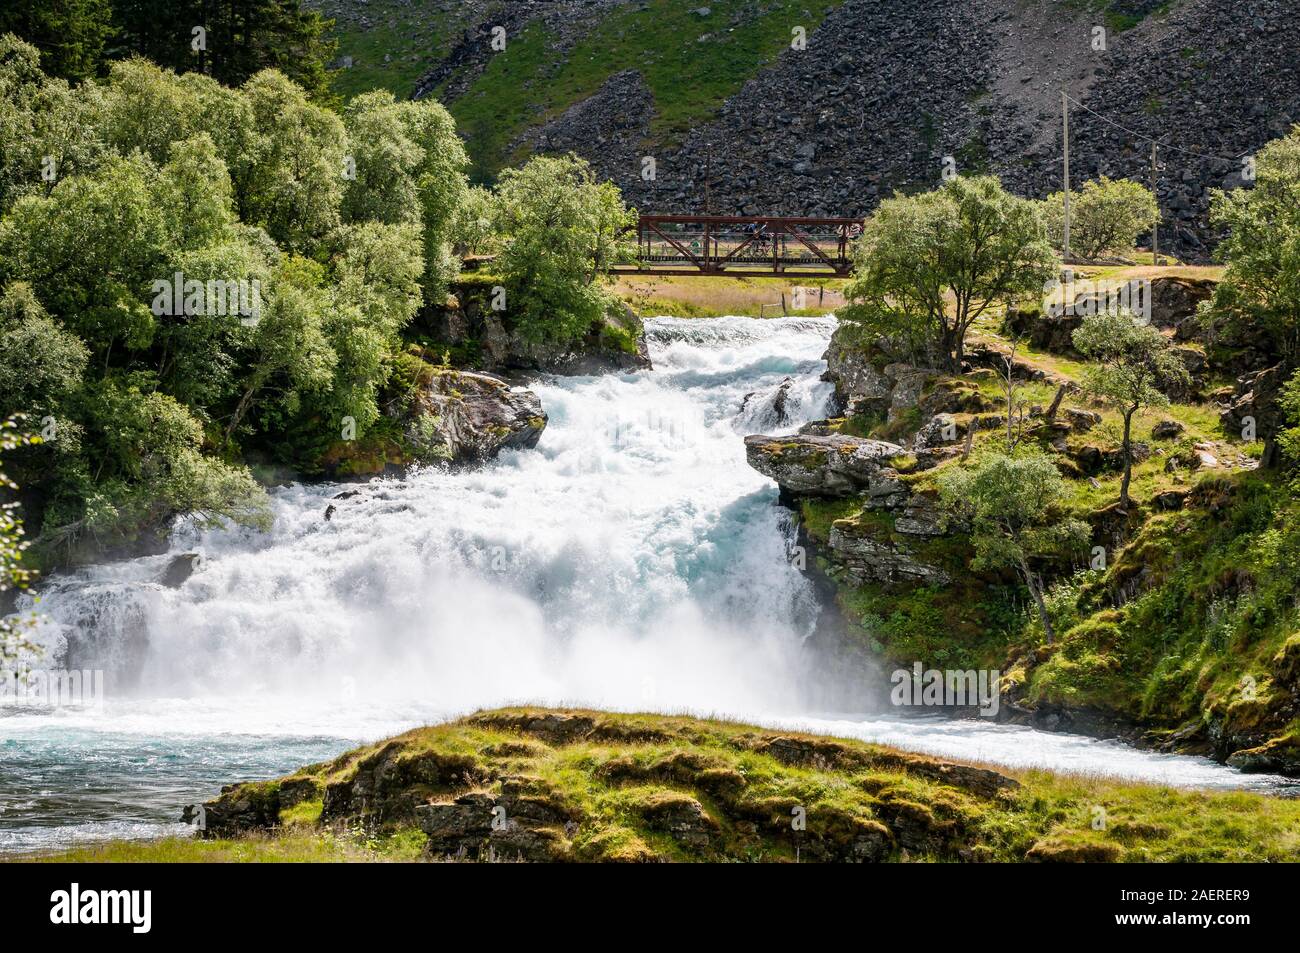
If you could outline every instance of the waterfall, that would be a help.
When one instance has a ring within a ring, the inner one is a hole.
[[[275,527],[267,534],[238,529],[200,533],[184,522],[174,530],[169,554],[89,568],[45,581],[37,609],[45,616],[36,636],[52,663],[106,671],[106,701],[101,711],[0,709],[0,850],[56,845],[80,838],[146,835],[172,829],[183,805],[213,796],[222,782],[280,774],[369,740],[482,707],[521,702],[725,715],[888,742],[939,754],[1205,786],[1271,786],[1279,779],[1243,776],[1208,761],[1142,752],[1121,745],[970,720],[907,718],[869,710],[878,687],[822,658],[812,639],[823,609],[808,575],[790,560],[795,528],[772,483],[745,465],[742,436],[758,431],[780,434],[825,415],[831,387],[819,379],[834,318],[731,319],[647,321],[654,371],[594,377],[542,378],[532,384],[551,420],[538,446],[472,469],[429,468],[356,486],[294,484],[271,491]],[[159,582],[173,558],[200,552],[199,568],[176,589]]]

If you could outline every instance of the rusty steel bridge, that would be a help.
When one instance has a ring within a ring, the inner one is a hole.
[[[803,277],[844,277],[852,271],[850,243],[862,234],[862,219],[799,217],[684,215],[641,215],[637,226],[638,252],[635,261],[615,266],[615,272],[626,274],[753,277],[788,274]]]

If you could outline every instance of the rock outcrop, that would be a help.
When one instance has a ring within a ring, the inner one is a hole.
[[[914,546],[904,534],[919,537],[934,535],[939,529],[928,513],[921,519],[914,507],[912,517],[901,517],[894,522],[894,533],[872,519],[867,511],[857,517],[838,520],[831,526],[828,544],[834,562],[843,572],[849,582],[859,586],[874,582],[883,584],[916,583],[946,585],[952,580],[944,570],[927,564],[917,557]]]
[[[907,494],[889,460],[906,452],[901,446],[883,441],[836,435],[816,436],[799,434],[788,436],[751,435],[745,438],[747,460],[752,467],[777,482],[784,492],[794,496],[840,497],[862,495],[872,499],[901,501]]]
[[[525,449],[536,445],[547,423],[547,417],[537,396],[529,390],[513,390],[505,381],[491,375],[447,369],[435,369],[432,379],[417,392],[407,417],[406,437],[423,457],[462,463],[491,459],[504,449]]]
[[[858,342],[851,328],[841,325],[833,334],[823,358],[828,364],[822,379],[834,384],[836,404],[847,414],[880,417],[891,421],[907,410],[916,406],[927,384],[940,373],[935,370],[916,366],[894,358],[883,341],[866,348]]]
[[[519,708],[484,712],[444,725],[422,728],[341,755],[278,780],[224,786],[219,797],[184,813],[207,821],[199,836],[209,840],[210,856],[258,856],[259,849],[280,860],[282,834],[286,849],[303,842],[328,855],[331,847],[349,859],[376,859],[395,845],[410,859],[514,862],[890,862],[1296,860],[1300,849],[1276,830],[1293,827],[1300,815],[1296,802],[1243,792],[1178,791],[1102,780],[1083,786],[1044,772],[1012,773],[855,741],[688,717]],[[1113,820],[1102,829],[1062,822],[1061,817],[1089,817],[1096,803],[1105,803]],[[369,858],[343,830],[379,847]],[[1219,838],[1205,832],[1232,830]]]

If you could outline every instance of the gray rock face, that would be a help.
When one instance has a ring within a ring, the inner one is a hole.
[[[1228,404],[1220,413],[1220,424],[1229,432],[1245,434],[1253,423],[1254,434],[1266,441],[1265,454],[1260,464],[1268,467],[1277,461],[1276,435],[1284,421],[1279,399],[1282,387],[1289,375],[1289,369],[1280,364],[1239,378],[1234,392]]]
[[[851,331],[841,325],[833,334],[824,358],[828,365],[822,379],[834,384],[836,400],[848,413],[882,416],[892,421],[905,411],[916,406],[925,387],[939,372],[931,369],[918,367],[889,357],[885,342],[878,342],[869,348],[856,341]]]
[[[1197,340],[1200,336],[1200,324],[1197,313],[1198,306],[1213,295],[1217,282],[1212,279],[1198,279],[1178,277],[1158,277],[1151,280],[1151,322],[1157,327],[1175,329],[1175,339],[1180,341]]]
[[[945,586],[951,579],[943,570],[925,564],[917,560],[909,543],[882,533],[873,523],[856,520],[838,520],[832,526],[828,540],[834,562],[842,568],[849,580],[860,586],[870,582],[891,583],[921,582]],[[913,525],[918,528],[928,528],[918,521]]]
[[[407,425],[407,437],[430,457],[455,462],[473,462],[490,459],[505,448],[528,448],[536,445],[547,422],[547,417],[536,395],[528,391],[512,391],[505,381],[490,375],[438,368],[433,378],[417,395]]]
[[[819,436],[802,435],[788,436],[751,435],[745,438],[747,461],[755,469],[777,482],[784,491],[796,496],[840,497],[862,495],[870,499],[900,501],[908,495],[895,470],[888,465],[890,458],[905,453],[901,446],[887,442],[839,435]]]
[[[1033,308],[1025,309],[1009,308],[1003,324],[1004,333],[1013,338],[1025,338],[1032,348],[1059,354],[1074,354],[1073,332],[1081,326],[1084,314],[1068,308],[1058,315],[1046,313]]]

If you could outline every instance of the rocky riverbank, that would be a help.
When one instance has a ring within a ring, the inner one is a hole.
[[[974,552],[961,524],[943,519],[936,492],[943,469],[1007,444],[1007,340],[987,335],[970,347],[964,374],[950,375],[901,360],[884,341],[863,343],[841,326],[825,354],[841,416],[807,425],[796,435],[746,437],[749,465],[779,483],[783,503],[798,511],[814,557],[836,583],[838,605],[861,639],[892,664],[996,669],[1003,673],[1003,720],[1209,756],[1244,770],[1300,775],[1295,718],[1300,711],[1299,640],[1283,627],[1223,635],[1224,616],[1263,602],[1271,517],[1284,510],[1285,483],[1256,468],[1271,442],[1242,440],[1244,421],[1254,419],[1262,434],[1276,432],[1279,372],[1253,341],[1227,339],[1195,311],[1212,289],[1212,282],[1156,278],[1152,321],[1180,342],[1196,372],[1191,386],[1166,410],[1147,416],[1135,438],[1135,505],[1120,511],[1114,493],[1122,463],[1113,411],[1089,403],[1078,388],[1079,360],[1070,338],[1075,312],[1011,311],[1004,333],[1030,343],[1009,366],[1021,409],[1011,411],[1016,439],[1049,455],[1072,486],[1065,513],[1091,528],[1090,553],[1035,566],[1053,584],[1052,611],[1063,634],[1055,645],[1043,644],[1014,575],[970,568]]]

